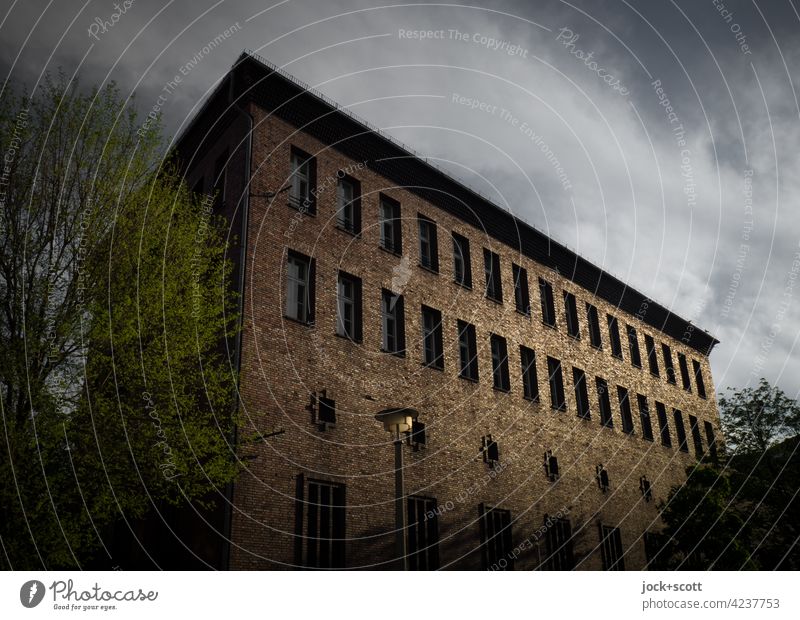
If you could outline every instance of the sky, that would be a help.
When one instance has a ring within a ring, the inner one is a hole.
[[[0,72],[4,88],[24,84],[32,91],[47,72],[63,71],[87,86],[113,81],[145,116],[177,75],[182,78],[159,102],[168,135],[177,135],[244,49],[254,51],[403,142],[484,195],[721,340],[710,357],[717,390],[753,386],[762,375],[795,399],[800,393],[800,361],[797,354],[800,319],[800,6],[799,0],[750,1],[494,1],[389,3],[375,0],[149,1],[0,0]]]

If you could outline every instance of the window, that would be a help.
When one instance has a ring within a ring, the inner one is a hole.
[[[698,361],[692,360],[694,374],[695,378],[695,382],[697,387],[697,391],[700,398],[706,399],[706,394],[704,382],[701,365]]]
[[[666,408],[663,403],[656,401],[656,407],[658,420],[659,424],[661,443],[664,446],[671,447],[672,444],[669,429]]]
[[[287,317],[303,323],[312,324],[314,320],[314,260],[302,254],[289,250],[287,258],[287,280],[285,313]]]
[[[640,491],[646,503],[653,500],[652,494],[652,490],[650,482],[646,476],[640,477],[639,486]]]
[[[509,391],[510,385],[508,363],[507,346],[505,338],[492,334],[490,338],[493,372],[493,385],[496,390]]]
[[[295,550],[297,563],[309,568],[345,568],[345,485],[310,479],[306,484],[302,475],[297,478],[296,525]],[[305,532],[301,531],[305,521]]]
[[[553,482],[559,478],[559,467],[557,457],[553,455],[552,451],[549,450],[544,453],[544,468],[546,477]]]
[[[602,560],[603,570],[612,571],[620,571],[624,570],[624,563],[623,552],[620,529],[619,528],[600,525]]]
[[[631,408],[628,390],[623,387],[619,386],[617,387],[622,423],[622,429],[624,433],[632,434],[634,431]]]
[[[460,377],[475,381],[478,381],[478,364],[476,334],[474,325],[458,320],[459,347],[460,371]]]
[[[342,229],[352,234],[359,234],[361,231],[361,195],[360,182],[348,176],[338,178],[337,189],[337,215],[336,224]]]
[[[571,528],[571,522],[567,519],[544,516],[544,523],[546,528],[545,541],[545,551],[546,555],[543,565],[544,570],[555,571],[564,571],[573,570],[575,566]]]
[[[362,328],[362,283],[361,279],[341,271],[338,276],[337,293],[337,310],[336,333],[341,336],[346,337],[356,342],[361,342],[363,337]]]
[[[567,325],[567,331],[568,335],[579,340],[580,336],[579,322],[578,320],[576,299],[574,294],[565,291],[564,295],[565,313]]]
[[[497,442],[493,440],[492,435],[490,434],[482,437],[481,452],[483,455],[484,462],[492,466],[499,462],[499,448]]]
[[[593,305],[587,302],[586,305],[587,315],[587,319],[589,327],[590,344],[594,347],[599,349],[602,348],[602,343],[601,332],[597,308]]]
[[[586,383],[586,379],[585,372],[581,369],[573,367],[573,380],[574,386],[576,407],[578,416],[585,419],[590,419],[591,416],[590,411],[588,391]]]
[[[407,534],[408,556],[408,566],[410,570],[435,570],[439,568],[439,553],[438,512],[436,500],[431,498],[415,496],[409,496],[407,500],[407,515],[408,527]]]
[[[608,490],[610,485],[608,473],[607,469],[605,468],[603,464],[598,464],[596,467],[596,479],[599,489],[605,494]]]
[[[291,181],[289,199],[290,206],[312,214],[315,212],[316,170],[316,162],[314,158],[298,149],[291,147]]]
[[[530,305],[527,270],[512,263],[512,272],[514,284],[515,303],[517,311],[527,316],[530,316]]]
[[[419,239],[419,258],[421,266],[435,272],[439,272],[437,224],[434,221],[420,214],[418,217]]]
[[[685,428],[682,413],[679,409],[673,409],[673,415],[679,449],[684,452],[688,452],[688,446]]]
[[[336,424],[336,404],[334,399],[327,397],[325,389],[318,395],[313,395],[316,401],[316,406],[315,411],[316,417],[315,421],[323,432],[327,427]]]
[[[499,255],[484,248],[484,264],[486,284],[486,297],[502,303],[502,289],[500,269],[500,262]]]
[[[646,396],[637,393],[637,402],[639,410],[641,427],[643,439],[650,441],[654,440],[648,402]]]
[[[454,273],[454,279],[456,283],[467,288],[472,288],[472,278],[470,252],[469,243],[468,239],[456,233],[452,233],[453,247]]]
[[[608,388],[608,385],[605,379],[598,377],[596,379],[596,387],[598,395],[598,400],[600,415],[600,421],[601,425],[609,428],[613,428],[613,419]]]
[[[687,392],[691,392],[691,385],[689,372],[686,358],[683,353],[678,353],[678,359],[682,382],[683,389],[687,391]]]
[[[715,438],[715,434],[713,425],[709,421],[704,421],[704,426],[706,438],[710,454],[713,460],[717,458],[717,447]]]
[[[646,334],[645,337],[645,342],[648,364],[650,373],[655,376],[659,376],[659,368],[657,354],[654,339],[650,336]]]
[[[689,415],[689,422],[696,456],[698,459],[702,457],[704,452],[698,419],[694,415]]]
[[[379,201],[380,246],[385,249],[398,255],[402,253],[402,240],[401,227],[400,204],[396,201],[386,196],[381,194]]]
[[[510,511],[490,507],[480,504],[479,508],[482,557],[484,569],[501,570],[513,569],[511,515]]]
[[[535,352],[531,349],[524,346],[520,346],[520,353],[523,389],[525,399],[537,402],[539,401],[539,393],[535,357]]]
[[[613,315],[608,315],[607,317],[612,356],[622,359],[623,358],[621,341],[617,319]]]
[[[566,406],[561,363],[560,360],[550,357],[547,358],[548,369],[551,404],[551,408],[562,411],[566,410]]]
[[[639,368],[642,366],[637,333],[634,327],[627,325],[626,327],[632,366]]]
[[[666,374],[668,383],[672,384],[676,384],[676,378],[671,349],[668,345],[662,343],[662,351]]]
[[[424,364],[427,366],[438,369],[444,369],[444,363],[442,337],[441,312],[432,308],[422,305],[422,332],[423,342]]]
[[[398,355],[405,355],[404,309],[403,297],[385,289],[382,292],[382,349],[386,352]]]
[[[648,564],[647,567],[648,570],[667,570],[668,568],[664,563],[664,558],[660,556],[665,543],[665,538],[663,534],[652,532],[644,532],[644,541],[645,553]]]
[[[541,302],[542,316],[542,322],[546,325],[553,327],[556,326],[555,308],[552,287],[550,283],[539,277],[539,286]]]

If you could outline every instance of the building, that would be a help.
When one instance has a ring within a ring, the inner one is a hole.
[[[715,452],[720,430],[708,357],[717,340],[495,205],[320,95],[248,52],[239,59],[180,138],[177,149],[189,184],[198,191],[218,191],[217,210],[227,218],[242,301],[243,331],[231,354],[240,367],[241,407],[245,418],[238,449],[248,468],[233,487],[226,528],[231,540],[223,566],[234,569],[341,568],[396,568],[393,440],[374,416],[383,409],[409,407],[420,413],[403,447],[409,568],[638,569],[647,565],[649,534],[659,528],[657,505],[703,452]]]

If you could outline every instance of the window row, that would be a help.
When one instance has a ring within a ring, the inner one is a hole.
[[[317,569],[338,569],[346,567],[346,488],[344,484],[306,478],[301,474],[297,479],[297,489],[295,523],[295,559],[298,566]],[[412,570],[435,570],[440,567],[438,518],[440,511],[434,498],[418,496],[408,496],[405,503],[407,523],[406,546],[408,567]],[[508,510],[482,503],[478,506],[479,544],[482,567],[487,570],[512,570],[517,553],[514,547],[512,513]],[[544,543],[540,546],[539,570],[573,570],[576,566],[572,526],[569,518],[545,516],[536,536]],[[620,528],[598,523],[600,552],[604,570],[624,570],[624,553]]]

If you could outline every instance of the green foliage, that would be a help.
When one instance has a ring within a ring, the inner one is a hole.
[[[137,519],[162,502],[201,504],[236,475],[229,440],[234,424],[235,380],[222,343],[236,335],[236,301],[228,286],[232,266],[224,260],[225,243],[207,207],[187,190],[173,170],[159,170],[159,131],[137,136],[137,117],[113,86],[85,93],[62,77],[41,84],[31,98],[5,90],[0,96],[0,142],[15,149],[0,207],[0,405],[5,440],[0,459],[0,567],[20,569],[79,567],[100,548],[102,530],[120,519]]]

